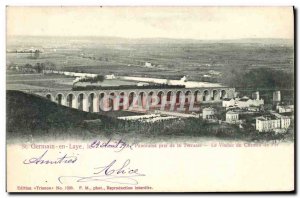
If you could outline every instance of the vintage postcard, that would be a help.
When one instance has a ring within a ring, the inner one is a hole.
[[[7,192],[91,192],[95,193],[122,192],[260,192],[294,191],[295,174],[294,165],[295,132],[294,17],[293,7],[63,7],[26,7],[6,6],[6,108]]]

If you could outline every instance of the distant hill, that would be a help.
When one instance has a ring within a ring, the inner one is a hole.
[[[68,37],[58,36],[57,37],[51,36],[16,36],[14,37],[8,37],[8,46],[13,45],[13,46],[22,44],[25,45],[40,47],[44,46],[46,44],[47,46],[53,43],[56,47],[57,43],[61,44],[66,43],[70,44],[71,43],[75,45],[77,44],[81,45],[82,43],[87,44],[93,43],[94,44],[133,44],[131,45],[138,44],[153,44],[151,45],[160,44],[190,44],[221,43],[225,43],[248,44],[254,44],[277,45],[293,45],[293,39],[271,38],[253,38],[231,39],[226,39],[220,40],[222,39],[209,40],[194,38],[195,39],[165,38],[133,38],[111,37],[92,37],[86,36],[76,37],[72,36]]]
[[[41,97],[33,95],[19,91],[13,91],[9,90],[6,92],[7,98],[7,129],[8,135],[16,134],[21,133],[46,133],[50,130],[56,130],[63,131],[66,129],[74,129],[82,126],[84,120],[91,120],[98,119],[102,120],[106,123],[112,123],[112,118],[107,117],[103,115],[85,112],[70,108],[62,106],[47,100]]]

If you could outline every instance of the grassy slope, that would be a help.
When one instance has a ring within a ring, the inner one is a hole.
[[[59,131],[63,131],[69,129],[76,129],[82,125],[83,120],[97,119],[106,120],[112,119],[105,116],[101,115],[84,112],[64,107],[40,97],[18,91],[7,91],[7,128],[8,136],[21,133],[22,134],[47,133],[49,130],[54,129]]]

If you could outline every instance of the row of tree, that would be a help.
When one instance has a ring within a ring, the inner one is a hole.
[[[258,88],[265,89],[292,89],[294,86],[294,73],[280,70],[275,70],[267,68],[260,68],[251,70],[247,70],[242,68],[231,68],[225,71],[222,79],[223,83],[229,86],[238,88],[249,89],[260,89]]]
[[[41,62],[39,62],[33,65],[28,63],[23,65],[19,65],[12,63],[8,66],[8,69],[12,70],[19,71],[27,73],[42,73],[44,69],[45,70],[56,70],[56,67],[54,63],[48,61],[40,63]]]

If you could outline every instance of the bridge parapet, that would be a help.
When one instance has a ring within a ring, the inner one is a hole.
[[[198,102],[209,103],[220,102],[226,98],[234,98],[235,88],[223,87],[202,87],[200,88],[178,88],[136,89],[112,90],[84,90],[80,91],[66,90],[49,90],[31,91],[31,93],[44,97],[52,101],[62,105],[86,111],[99,112],[99,106],[102,100],[106,99],[104,106],[113,106],[113,110],[120,110],[121,107],[116,107],[115,103],[127,98],[129,104],[132,103],[134,97],[139,97],[143,98],[148,97],[156,97],[160,100],[165,99],[167,103],[171,101],[171,97],[175,97],[174,102],[179,102],[180,98],[184,97],[184,100],[188,103],[192,101],[197,103]],[[145,105],[145,101],[141,103]],[[121,109],[125,109],[123,106]]]

